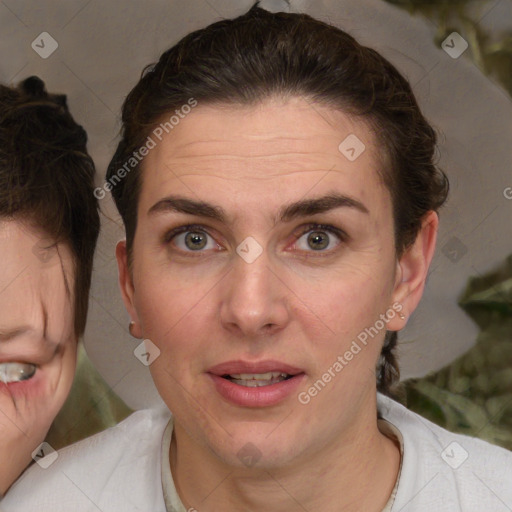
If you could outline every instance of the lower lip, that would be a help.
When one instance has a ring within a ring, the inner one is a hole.
[[[41,372],[39,371],[31,378],[26,380],[7,383],[0,381],[0,395],[6,395],[12,398],[24,398],[41,395],[43,390],[42,387],[43,380],[41,377]]]
[[[240,406],[251,407],[263,407],[276,405],[295,392],[305,376],[305,373],[298,374],[288,379],[277,383],[259,387],[249,387],[240,385],[220,376],[209,373],[210,376],[219,394],[230,403]]]

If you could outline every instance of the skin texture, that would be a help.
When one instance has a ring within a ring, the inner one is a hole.
[[[36,370],[32,378],[14,383],[0,382],[0,459],[9,463],[0,465],[0,492],[4,493],[33,459],[31,454],[43,441],[55,417],[62,406],[70,390],[75,370],[76,358],[76,339],[73,329],[72,285],[74,281],[74,267],[70,251],[65,245],[59,244],[47,249],[52,243],[43,233],[18,220],[1,220],[0,225],[0,239],[2,258],[2,270],[0,277],[0,363],[12,362],[36,364]]]
[[[408,318],[419,302],[435,245],[438,217],[433,211],[427,215],[415,244],[397,261],[394,249],[391,196],[378,175],[379,150],[366,123],[297,96],[286,99],[273,98],[253,108],[199,105],[147,155],[143,163],[143,183],[139,201],[132,273],[128,271],[125,241],[119,242],[116,250],[123,300],[134,323],[133,334],[151,340],[162,353],[149,367],[158,390],[176,419],[170,458],[173,477],[184,505],[204,512],[217,510],[286,511],[296,510],[349,511],[380,511],[387,501],[399,473],[399,447],[377,429],[375,368],[386,330],[382,329],[306,406],[298,401],[296,392],[275,406],[249,408],[230,404],[217,393],[206,371],[216,364],[232,360],[259,361],[273,359],[300,368],[306,373],[298,391],[307,390],[349,347],[358,334],[371,325],[397,301]],[[368,214],[347,206],[287,222],[272,221],[282,205],[307,198],[316,198],[332,192],[348,195],[366,205]],[[147,214],[154,203],[171,194],[218,205],[227,211],[227,223],[188,214],[172,212]],[[208,244],[198,252],[182,233],[166,243],[163,236],[173,227],[200,223]],[[352,163],[337,148],[351,132],[364,142],[366,150]],[[249,235],[264,249],[250,265],[236,253],[237,246]],[[304,227],[313,221],[342,229],[349,237],[342,241],[334,234]],[[247,468],[237,453],[250,443],[258,461]],[[330,241],[320,252],[307,239],[311,230]],[[398,331],[407,323],[396,314],[386,327]]]

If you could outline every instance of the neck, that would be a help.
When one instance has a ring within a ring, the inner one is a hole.
[[[390,497],[398,476],[400,461],[400,445],[382,434],[377,427],[376,398],[374,393],[362,407],[360,417],[345,431],[339,432],[320,449],[306,450],[285,466],[243,468],[227,465],[213,453],[190,438],[180,425],[175,423],[170,452],[170,465],[177,491],[187,509],[203,512],[218,511],[233,512],[241,510],[251,511],[288,512],[300,510],[321,510],[325,512],[354,512],[362,510],[369,512],[381,512]]]

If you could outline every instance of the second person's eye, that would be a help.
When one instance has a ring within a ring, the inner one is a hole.
[[[12,362],[5,362],[0,364],[0,382],[7,384],[27,380],[33,377],[36,371],[36,366],[32,364],[28,363]]]

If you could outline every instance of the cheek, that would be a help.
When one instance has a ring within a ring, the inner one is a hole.
[[[161,350],[165,349],[165,345],[173,340],[178,344],[184,339],[190,344],[198,337],[193,335],[199,331],[211,309],[211,296],[209,292],[216,281],[204,278],[196,279],[188,274],[183,279],[183,271],[179,274],[171,270],[155,275],[141,274],[146,276],[136,289],[135,305],[143,330],[144,337],[155,340]]]
[[[371,272],[358,266],[335,276],[298,291],[308,298],[307,305],[316,314],[312,315],[304,306],[293,315],[301,322],[301,331],[306,334],[315,356],[311,361],[312,381],[319,379],[333,382],[327,391],[321,393],[324,398],[317,403],[324,403],[322,400],[339,399],[338,395],[343,389],[345,394],[348,388],[367,386],[372,376],[386,330],[379,317],[390,308],[391,290],[391,279],[381,277],[383,272],[374,277],[375,269]],[[330,370],[336,377],[326,374]]]
[[[374,322],[376,318],[388,308],[392,290],[392,278],[384,269],[377,266],[363,265],[360,261],[358,265],[345,265],[333,272],[320,274],[314,278],[295,279],[293,290],[296,295],[317,317],[333,334],[344,335],[352,335],[359,329],[366,327],[369,322]]]
[[[174,272],[169,272],[156,277],[143,273],[145,277],[136,287],[135,305],[142,328],[143,337],[150,340],[160,349],[160,354],[149,367],[153,379],[163,399],[175,414],[182,410],[203,414],[198,409],[195,385],[195,379],[205,366],[204,356],[213,356],[207,346],[219,345],[219,318],[215,308],[215,289],[211,289],[216,280],[199,279],[189,280],[189,274],[184,278]]]
[[[0,382],[0,409],[7,420],[5,427],[19,426],[26,433],[37,433],[48,429],[67,398],[73,381],[75,365],[76,352],[69,341],[61,357],[57,357],[37,371],[33,377],[25,381],[6,384]]]
[[[32,378],[25,381],[15,382],[6,384],[2,382],[0,385],[0,390],[1,396],[5,399],[10,399],[15,402],[37,403],[46,397],[50,396],[47,380],[41,371],[37,371],[35,375]]]
[[[36,374],[33,378],[22,382],[8,384],[0,383],[0,408],[4,414],[0,421],[0,428],[3,436],[16,438],[21,435],[25,440],[29,437],[38,436],[44,436],[61,406],[59,397],[54,395],[44,376]]]
[[[384,290],[385,283],[379,283],[374,279],[366,275],[361,275],[348,278],[335,289],[331,290],[329,304],[331,304],[331,315],[341,320],[347,332],[353,334],[353,329],[363,328],[367,326],[368,322],[373,322],[380,313],[384,312],[387,307],[386,300],[388,297]]]

